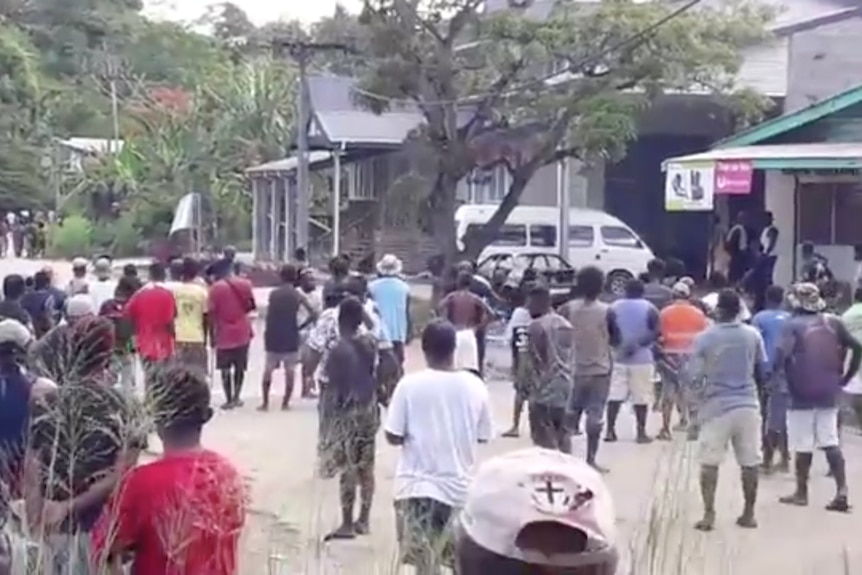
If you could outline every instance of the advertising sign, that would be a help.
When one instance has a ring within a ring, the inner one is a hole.
[[[670,211],[712,211],[715,189],[715,164],[711,162],[700,162],[702,163],[668,164],[666,170],[665,201],[665,210]]]

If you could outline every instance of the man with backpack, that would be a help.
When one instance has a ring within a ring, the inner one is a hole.
[[[787,422],[788,444],[795,457],[796,490],[794,494],[780,499],[782,503],[799,506],[808,506],[808,483],[814,449],[823,449],[837,489],[836,496],[825,508],[830,511],[849,512],[845,464],[838,436],[838,402],[843,389],[858,371],[862,360],[862,346],[850,333],[838,317],[824,313],[825,303],[816,284],[806,282],[795,285],[787,296],[794,315],[785,322],[775,360],[776,370],[782,370],[787,380],[790,402]],[[850,361],[844,362],[849,351]]]

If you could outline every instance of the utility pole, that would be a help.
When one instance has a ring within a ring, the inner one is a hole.
[[[354,49],[346,44],[338,43],[320,43],[294,39],[274,40],[273,45],[284,49],[297,65],[299,77],[299,96],[297,100],[297,116],[298,120],[297,133],[297,195],[295,204],[296,208],[293,219],[296,226],[296,245],[290,247],[290,222],[286,221],[285,246],[285,259],[290,258],[291,250],[300,247],[308,249],[310,236],[310,220],[309,209],[311,202],[311,192],[309,182],[309,163],[308,126],[311,110],[307,79],[309,66],[315,54],[329,52],[342,52],[353,53]],[[286,206],[291,204],[286,200]]]

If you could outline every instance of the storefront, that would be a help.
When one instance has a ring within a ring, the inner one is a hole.
[[[778,257],[774,275],[776,282],[787,283],[797,276],[800,244],[807,241],[814,244],[817,251],[829,259],[831,268],[839,279],[851,280],[855,272],[854,246],[862,244],[862,142],[805,144],[756,145],[716,149],[708,152],[669,159],[662,164],[666,174],[666,210],[714,210],[721,196],[749,193],[755,171],[764,171],[764,209],[771,212],[780,233],[776,250]]]

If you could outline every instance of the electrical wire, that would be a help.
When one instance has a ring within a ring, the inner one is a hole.
[[[516,92],[544,84],[551,79],[587,66],[615,51],[619,50],[639,41],[650,35],[658,29],[692,9],[704,0],[689,0],[687,3],[634,34],[599,52],[585,57],[577,63],[568,65],[565,69],[552,72],[542,77],[524,82],[506,91],[508,92]],[[498,93],[480,93],[452,99],[440,100],[422,100],[423,105],[441,106],[462,104],[498,96]],[[398,98],[384,95],[353,86],[353,91],[362,96],[383,102],[402,104],[411,103],[412,99]]]

